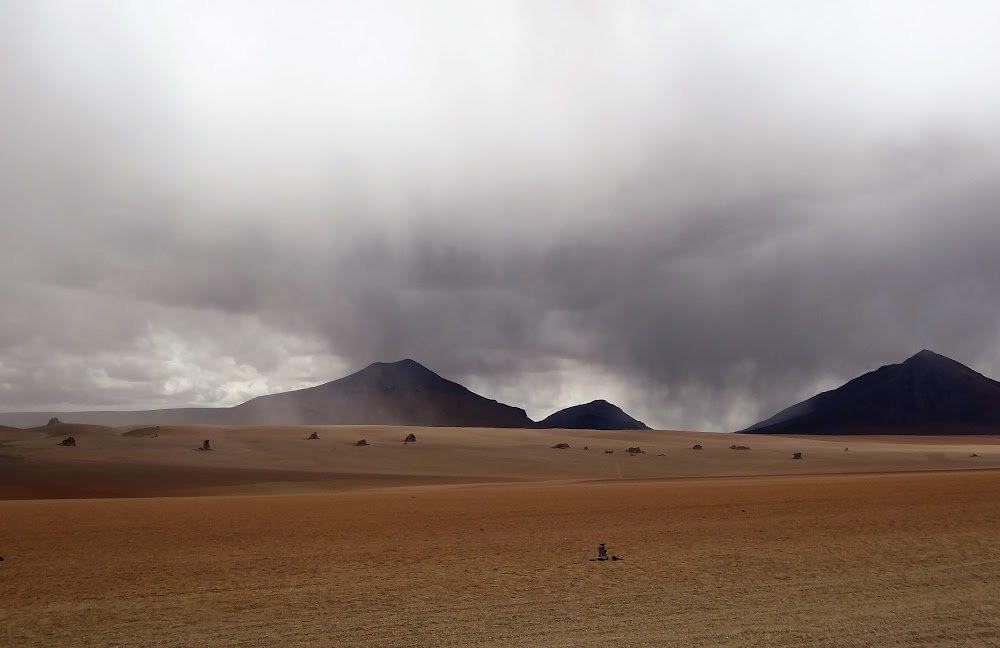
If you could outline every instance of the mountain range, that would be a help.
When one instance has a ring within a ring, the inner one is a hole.
[[[0,414],[0,424],[27,427],[44,424],[51,416],[78,423],[118,426],[165,424],[268,425],[383,425],[514,428],[544,428],[553,427],[587,429],[592,425],[597,429],[649,429],[618,408],[603,400],[559,411],[538,424],[528,417],[525,410],[485,398],[457,383],[444,378],[412,359],[389,363],[377,362],[351,375],[313,387],[258,397],[231,408],[191,408],[133,411],[40,412]]]
[[[137,411],[0,413],[0,424],[24,428],[41,425],[53,416],[76,423],[116,426],[173,424],[260,425],[397,425],[459,427],[592,429],[601,430],[641,430],[650,428],[607,401],[599,400],[563,409],[535,423],[524,410],[482,396],[453,381],[447,380],[412,359],[389,363],[377,362],[349,376],[310,388],[262,396],[230,408],[190,408]],[[1000,434],[1000,382],[985,377],[959,362],[925,349],[901,363],[887,365],[785,409],[742,431],[749,434],[806,434],[829,435],[872,434]]]

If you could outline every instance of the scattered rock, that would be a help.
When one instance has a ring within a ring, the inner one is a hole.
[[[48,426],[52,426],[57,425],[61,422],[59,420],[57,417],[53,417],[51,418],[50,418],[47,424]]]
[[[369,445],[366,439],[362,439],[358,441],[357,441],[355,445],[356,446],[358,447],[365,446]]]
[[[800,459],[802,458],[802,454],[801,452],[798,452],[794,453],[792,458],[795,459]]]
[[[416,442],[416,439],[415,434],[411,433],[409,434],[408,434],[403,443],[407,443]]]
[[[844,449],[845,453],[847,451],[849,451],[849,449],[850,448],[846,447]]]
[[[614,451],[612,450],[605,450],[604,452],[607,454],[613,454]]]
[[[696,444],[692,446],[693,451],[694,450],[703,450],[703,446],[700,444]]]
[[[979,455],[975,453],[973,453],[969,456],[972,457],[978,457]]]
[[[588,446],[584,446],[583,450],[589,450],[589,447]]]
[[[554,449],[567,449],[571,446],[567,443],[558,443],[554,445],[551,447]]]
[[[739,445],[734,444],[730,446],[730,449],[735,450],[748,450],[752,449],[749,446]]]
[[[644,452],[641,448],[637,446],[638,447],[631,447],[627,448],[626,452],[632,454],[644,454]]]
[[[611,558],[612,561],[619,561],[623,560],[623,559],[621,555],[613,555]]]
[[[76,442],[74,437],[70,436],[63,440],[57,445],[63,446],[74,447],[76,446]]]
[[[317,440],[319,439],[317,431],[313,431],[310,435],[307,440]]]
[[[656,456],[661,457],[667,456],[663,453],[661,453]]]

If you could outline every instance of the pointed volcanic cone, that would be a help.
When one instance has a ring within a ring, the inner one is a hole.
[[[854,379],[837,389],[819,394],[746,429],[745,433],[774,434],[915,434],[940,435],[1000,434],[1000,384],[951,359],[924,349],[900,364],[887,365]]]
[[[524,410],[482,397],[461,385],[443,378],[414,360],[407,359],[391,363],[375,363],[360,371],[340,379],[311,388],[258,397],[231,409],[233,418],[243,424],[330,425],[398,425],[421,426],[530,428],[535,426]]]

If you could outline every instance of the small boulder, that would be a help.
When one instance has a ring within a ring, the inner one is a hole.
[[[703,446],[700,444],[696,444],[692,446],[693,451],[694,450],[703,450]]]
[[[792,458],[795,459],[800,459],[802,458],[802,454],[801,452],[798,452],[794,453]]]
[[[619,561],[623,560],[623,559],[621,555],[613,555],[611,558],[612,561]]]
[[[307,440],[317,440],[319,439],[318,434],[317,432],[313,431],[310,435]]]
[[[415,434],[411,433],[409,434],[408,434],[404,441],[404,443],[409,443],[416,442],[416,439]]]
[[[56,417],[51,417],[53,418],[50,418],[47,424],[48,426],[52,426],[60,424],[60,420]]]
[[[65,439],[58,444],[59,446],[76,447],[76,442],[74,437],[70,436]]]
[[[644,454],[644,451],[639,447],[630,447],[628,448],[627,448],[626,452],[632,454]]]
[[[204,451],[211,451],[212,449],[210,445],[210,440],[205,440],[204,439],[203,444],[199,450]]]
[[[607,454],[613,454],[614,451],[612,450],[605,450],[604,452]]]
[[[369,445],[366,439],[362,439],[358,441],[357,441],[355,445],[356,446],[358,447],[365,446]]]
[[[554,449],[567,449],[571,446],[567,443],[558,443],[554,445],[551,447]]]
[[[973,453],[969,456],[973,458],[980,456],[978,454],[974,453]]]

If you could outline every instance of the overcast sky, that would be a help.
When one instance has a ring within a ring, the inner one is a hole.
[[[605,397],[656,428],[719,430],[742,428],[812,394],[927,347],[1000,378],[1000,3],[985,0],[679,1],[328,2],[0,0],[0,411],[236,404],[256,395],[327,382],[375,362],[411,358],[489,397],[526,408],[536,420],[561,407]]]

